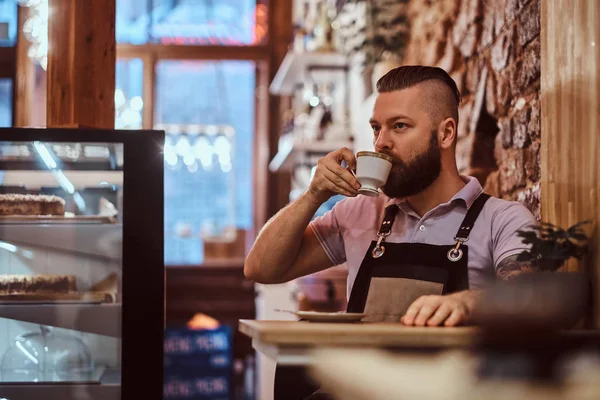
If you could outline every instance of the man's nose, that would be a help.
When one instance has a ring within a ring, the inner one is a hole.
[[[376,151],[389,150],[391,150],[393,146],[389,133],[387,130],[382,128],[379,133],[374,143],[374,147]]]

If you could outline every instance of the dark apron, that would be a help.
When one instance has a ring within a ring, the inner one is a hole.
[[[454,238],[455,245],[434,245],[419,243],[388,243],[384,241],[390,234],[398,209],[397,204],[387,207],[378,235],[378,240],[372,242],[362,262],[352,288],[346,312],[366,313],[365,322],[398,322],[413,302],[423,295],[442,295],[468,289],[468,247],[465,243],[480,213],[490,196],[482,193],[470,207]],[[304,399],[319,388],[309,378],[304,367],[284,367],[278,366],[276,370],[274,390],[275,400],[297,400]],[[326,394],[317,394],[310,398],[325,398]]]
[[[442,295],[468,289],[468,246],[463,243],[468,241],[469,235],[483,207],[490,196],[482,193],[470,207],[454,239],[455,245],[435,245],[419,243],[386,243],[385,238],[390,234],[398,209],[398,205],[392,205],[387,208],[378,236],[378,240],[372,242],[356,276],[348,303],[347,311],[368,314],[362,321],[371,322],[397,322],[406,312],[409,306],[420,297],[426,295]]]

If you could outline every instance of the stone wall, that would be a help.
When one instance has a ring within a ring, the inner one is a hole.
[[[456,81],[463,96],[460,108],[459,139],[457,146],[457,159],[461,172],[476,176],[483,182],[488,193],[502,198],[522,201],[539,219],[540,138],[540,0],[411,0],[409,7],[410,39],[404,53],[403,64],[416,64],[437,65],[449,72]]]

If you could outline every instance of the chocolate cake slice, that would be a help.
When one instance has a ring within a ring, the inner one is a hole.
[[[6,194],[0,194],[0,215],[38,215],[42,216],[49,215],[65,215],[65,200],[59,197],[52,195],[38,195]]]
[[[12,294],[35,293],[68,293],[76,291],[75,277],[71,275],[22,275],[11,274],[7,275],[0,275],[0,295]]]

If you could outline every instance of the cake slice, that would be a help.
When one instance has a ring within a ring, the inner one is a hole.
[[[64,215],[65,211],[65,200],[60,197],[52,195],[6,194],[0,194],[0,215]]]
[[[6,274],[8,275],[0,275],[0,295],[13,294],[36,293],[70,293],[76,291],[76,286],[75,277],[71,275],[26,275]]]

